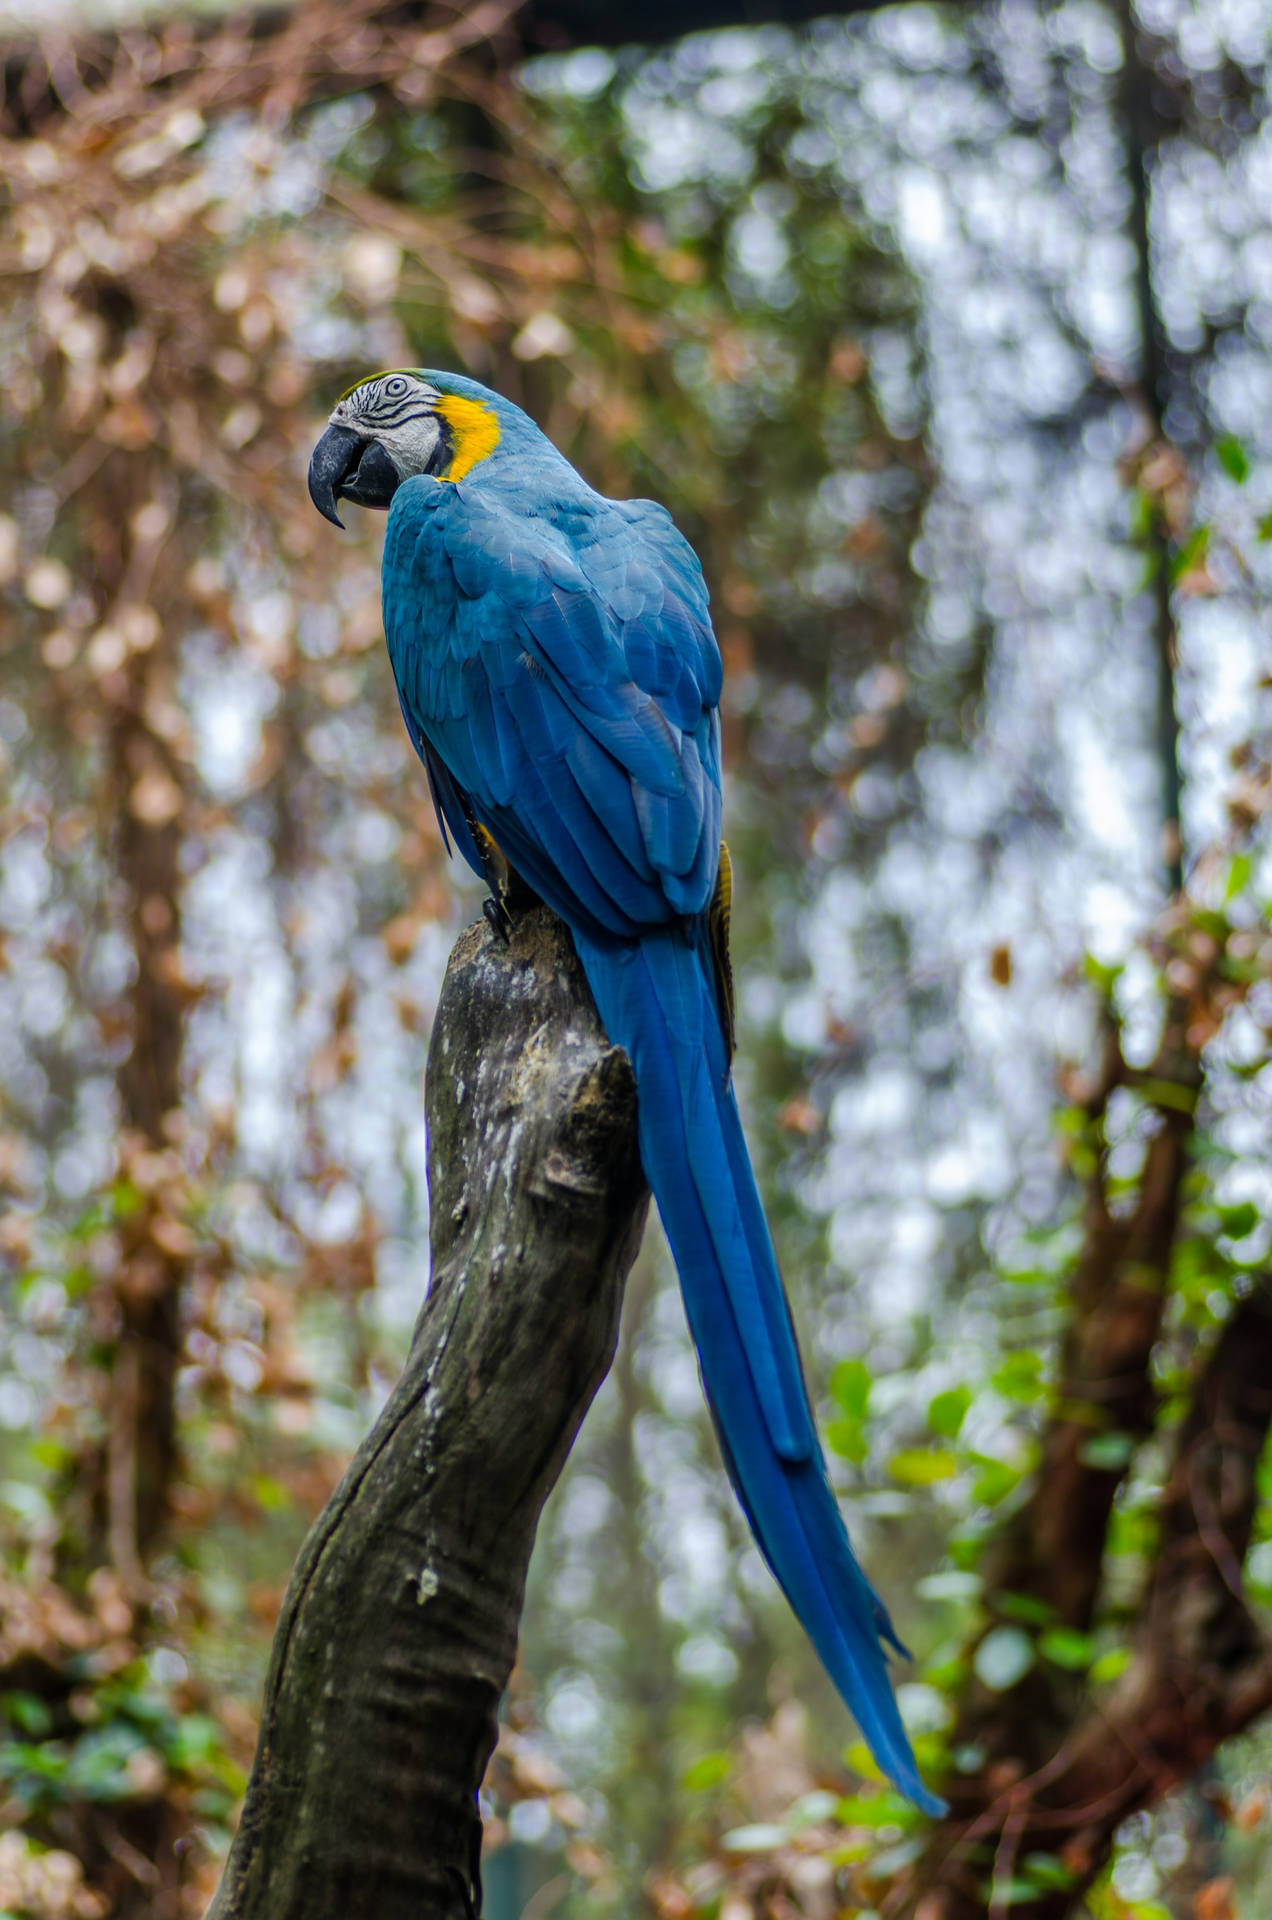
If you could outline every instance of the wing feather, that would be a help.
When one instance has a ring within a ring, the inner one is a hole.
[[[474,813],[537,893],[594,923],[597,931],[631,937],[647,927],[706,909],[714,882],[720,818],[718,700],[720,663],[696,561],[665,515],[599,500],[575,546],[561,528],[489,498],[457,502],[416,496],[441,484],[420,479],[397,490],[385,545],[385,618],[390,653],[412,731],[446,767]]]

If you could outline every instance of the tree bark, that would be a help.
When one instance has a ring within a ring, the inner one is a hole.
[[[1150,224],[1152,174],[1166,126],[1158,102],[1158,85],[1142,50],[1132,0],[1116,0],[1121,46],[1120,123],[1131,190],[1129,228],[1136,259],[1135,285],[1140,337],[1141,388],[1150,428],[1150,439],[1141,461],[1141,470],[1169,444],[1166,426],[1169,379],[1167,340],[1154,276]],[[1157,669],[1155,741],[1161,771],[1163,860],[1168,891],[1177,895],[1184,885],[1180,727],[1175,685],[1178,643],[1171,573],[1172,537],[1181,537],[1186,528],[1168,525],[1168,488],[1159,489],[1146,539],[1151,560]]]
[[[626,1055],[606,1042],[565,929],[544,908],[520,917],[506,946],[483,925],[462,936],[449,965],[430,1048],[426,1088],[433,1275],[402,1379],[301,1550],[275,1636],[256,1758],[241,1824],[207,1920],[459,1920],[480,1910],[478,1788],[495,1741],[497,1708],[513,1663],[525,1578],[540,1511],[614,1351],[624,1279],[638,1246],[648,1201],[635,1138],[636,1086]]]

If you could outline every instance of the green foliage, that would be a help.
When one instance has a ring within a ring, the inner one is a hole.
[[[1023,1475],[1022,1468],[1006,1461],[972,1451],[968,1456],[968,1464],[975,1469],[972,1485],[972,1497],[979,1506],[990,1508],[997,1507],[1013,1493],[1021,1483]]]
[[[864,1361],[854,1359],[840,1362],[833,1371],[830,1382],[831,1395],[841,1414],[828,1420],[824,1429],[826,1441],[831,1451],[855,1465],[862,1465],[869,1454],[866,1425],[872,1381],[870,1370]]]
[[[82,1801],[115,1803],[154,1799],[171,1784],[180,1784],[201,1816],[226,1823],[245,1787],[245,1774],[228,1752],[223,1731],[207,1712],[184,1704],[178,1691],[157,1681],[151,1663],[141,1658],[102,1680],[95,1680],[93,1659],[85,1659],[78,1677],[72,1665],[66,1678],[76,1683],[73,1692],[54,1702],[22,1691],[0,1694],[4,1731],[0,1735],[0,1780],[30,1815],[41,1816]]]
[[[830,1391],[833,1398],[848,1419],[859,1422],[864,1421],[868,1410],[872,1381],[870,1369],[863,1360],[854,1359],[840,1362],[833,1370],[830,1381]]]
[[[915,1828],[921,1818],[909,1802],[892,1790],[884,1789],[870,1796],[858,1794],[843,1797],[835,1803],[835,1817],[842,1826],[852,1828],[909,1830]]]
[[[952,1440],[958,1437],[972,1402],[972,1394],[968,1388],[962,1386],[946,1390],[933,1397],[928,1406],[928,1422],[933,1432],[944,1439]]]
[[[952,1452],[934,1448],[906,1448],[895,1453],[888,1462],[890,1474],[903,1485],[915,1487],[930,1486],[942,1481],[953,1479],[958,1473],[958,1461]]]
[[[686,1791],[697,1793],[720,1786],[728,1779],[733,1769],[733,1758],[726,1751],[700,1755],[682,1775],[681,1784]]]
[[[1251,471],[1250,455],[1244,443],[1234,435],[1221,435],[1215,443],[1215,455],[1226,474],[1239,485],[1244,485]]]
[[[1124,1433],[1112,1431],[1094,1434],[1082,1443],[1078,1456],[1083,1464],[1105,1471],[1120,1471],[1128,1465],[1133,1455],[1135,1443],[1132,1435]]]
[[[1052,1627],[1039,1636],[1038,1649],[1040,1656],[1071,1672],[1082,1672],[1091,1669],[1096,1657],[1096,1643],[1091,1635],[1069,1628]]]

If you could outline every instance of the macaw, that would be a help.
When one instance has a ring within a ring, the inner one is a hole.
[[[338,499],[389,510],[382,565],[383,625],[405,725],[425,768],[443,835],[498,892],[511,870],[567,923],[608,1038],[628,1052],[637,1078],[640,1152],[675,1261],[723,1460],[762,1553],[884,1770],[920,1808],[937,1815],[943,1804],[923,1786],[892,1692],[883,1645],[901,1649],[885,1608],[858,1565],[826,1473],[793,1326],[731,1089],[732,990],[727,961],[729,866],[721,857],[720,659],[700,563],[664,508],[649,501],[613,501],[596,493],[521,409],[482,385],[451,373],[401,369],[359,381],[337,403],[309,464],[309,493],[320,512],[339,527]]]

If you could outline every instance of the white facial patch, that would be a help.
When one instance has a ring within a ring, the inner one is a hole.
[[[434,409],[443,396],[431,385],[406,372],[397,372],[378,376],[359,385],[339,401],[329,417],[330,424],[342,426],[380,443],[402,479],[429,471],[444,429]]]

